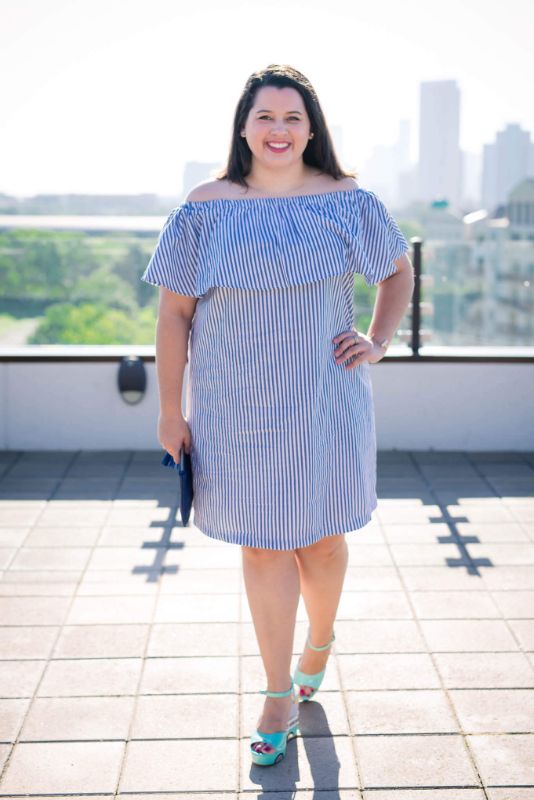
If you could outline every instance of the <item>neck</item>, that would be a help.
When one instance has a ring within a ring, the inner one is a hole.
[[[246,181],[252,190],[264,194],[281,194],[294,192],[302,188],[309,176],[309,169],[302,162],[282,170],[277,170],[270,169],[256,163],[253,163],[251,170],[246,177]]]

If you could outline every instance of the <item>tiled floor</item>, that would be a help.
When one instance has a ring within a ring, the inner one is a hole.
[[[160,467],[160,452],[0,453],[0,796],[152,798],[305,800],[534,800],[534,453],[379,452],[378,507],[366,528],[346,534],[351,557],[336,623],[336,640],[318,699],[301,706],[300,735],[289,744],[285,760],[271,769],[251,766],[248,741],[259,714],[265,678],[242,580],[240,546],[215,541],[180,523],[176,474]],[[298,612],[293,667],[305,640],[307,622],[302,600]]]

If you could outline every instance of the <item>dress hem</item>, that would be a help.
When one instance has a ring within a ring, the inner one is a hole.
[[[325,537],[352,532],[362,528],[370,522],[372,518],[372,513],[377,507],[376,503],[366,514],[358,516],[350,526],[344,525],[340,526],[345,530],[330,530],[324,533],[307,538],[307,540],[296,543],[291,548],[267,547],[261,547],[253,542],[258,538],[249,534],[237,534],[232,538],[200,526],[196,524],[193,517],[192,525],[208,537],[231,544],[243,546],[258,547],[262,549],[286,551],[293,550],[297,548],[303,548],[313,544]]]

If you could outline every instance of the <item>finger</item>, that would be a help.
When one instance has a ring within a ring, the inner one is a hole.
[[[360,354],[361,350],[360,350],[362,343],[358,342],[353,344],[351,340],[344,345],[340,351],[336,350],[334,355],[335,359],[338,364],[342,363],[352,356]]]

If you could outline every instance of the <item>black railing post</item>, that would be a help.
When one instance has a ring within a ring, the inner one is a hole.
[[[420,306],[421,298],[422,251],[422,239],[418,237],[413,237],[409,240],[413,246],[413,257],[414,277],[415,281],[412,299],[411,342],[412,356],[416,357],[419,355],[420,343],[420,332],[421,310]]]

